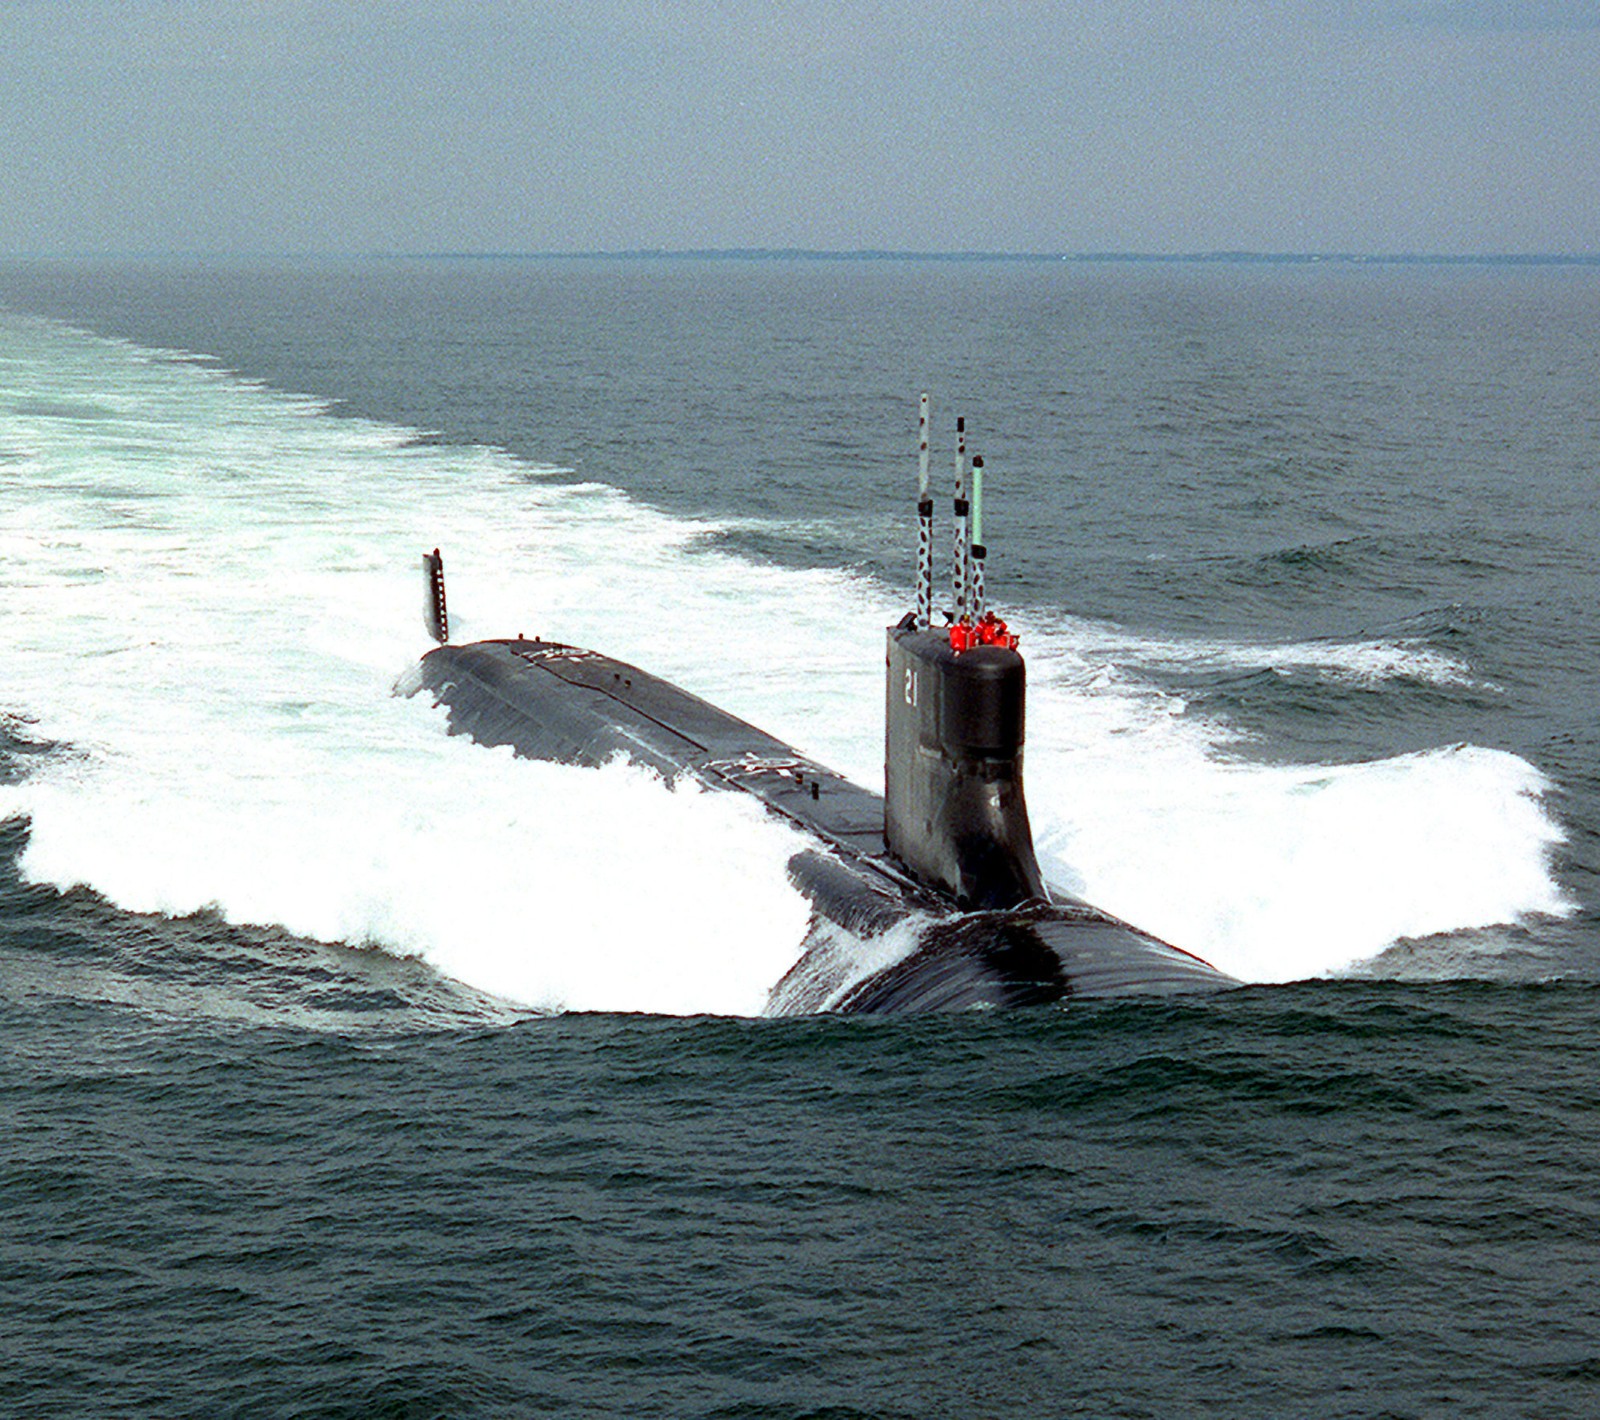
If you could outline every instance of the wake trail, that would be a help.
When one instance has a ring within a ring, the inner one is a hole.
[[[67,746],[0,791],[0,815],[31,821],[23,871],[37,883],[87,885],[128,910],[182,914],[210,906],[229,920],[419,956],[446,974],[514,1001],[572,1009],[755,1013],[801,948],[808,910],[783,873],[797,838],[752,805],[617,765],[597,771],[520,761],[446,736],[442,713],[389,694],[395,678],[421,654],[419,552],[444,548],[456,640],[526,632],[597,647],[675,681],[871,786],[881,786],[883,629],[901,610],[902,593],[835,569],[792,570],[745,560],[705,545],[714,525],[656,512],[605,486],[541,479],[539,469],[492,450],[417,445],[414,431],[331,416],[317,400],[281,395],[213,369],[35,321],[0,315],[0,351],[14,396],[0,396],[0,535],[5,711],[27,720],[30,736]],[[1276,980],[1341,968],[1402,937],[1569,909],[1548,865],[1559,831],[1540,801],[1547,783],[1516,756],[1466,746],[1354,766],[1266,767],[1230,758],[1228,729],[1193,716],[1132,673],[1080,676],[1116,639],[1106,629],[1065,619],[1023,631],[1031,672],[1027,784],[1046,876],[1248,980]],[[1450,674],[1377,644],[1324,652],[1334,674]],[[1129,663],[1184,651],[1125,639]],[[1271,647],[1203,652],[1270,658]]]

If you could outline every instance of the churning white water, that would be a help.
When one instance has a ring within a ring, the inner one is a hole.
[[[0,817],[30,821],[25,874],[60,888],[82,883],[131,911],[183,914],[210,907],[230,920],[419,956],[444,973],[517,1001],[572,1009],[752,1013],[799,952],[808,910],[783,873],[796,836],[740,797],[666,785],[625,764],[594,771],[521,761],[445,735],[442,712],[389,694],[396,677],[422,653],[420,552],[445,550],[455,640],[526,632],[594,646],[673,679],[869,784],[880,778],[883,629],[903,612],[904,593],[837,570],[792,571],[746,561],[703,545],[709,528],[486,449],[427,446],[412,431],[347,419],[194,361],[160,355],[37,320],[0,314],[1,712],[15,735],[60,746],[21,782],[0,787]],[[1400,645],[1273,647],[1141,643],[1066,615],[1039,610],[1017,617],[1030,658],[1029,801],[1047,877],[1250,980],[1279,980],[1343,968],[1404,937],[1568,910],[1547,862],[1560,831],[1539,800],[1547,786],[1532,765],[1512,755],[1464,746],[1353,766],[1261,766],[1235,754],[1228,728],[1192,715],[1137,674],[1141,659],[1312,667],[1336,675],[1451,679],[1462,666]]]

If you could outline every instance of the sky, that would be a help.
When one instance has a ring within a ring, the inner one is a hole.
[[[824,250],[1191,253],[1212,251],[1600,255],[1600,0],[1142,0],[655,0],[0,0],[0,257],[165,253],[321,254],[798,248]]]

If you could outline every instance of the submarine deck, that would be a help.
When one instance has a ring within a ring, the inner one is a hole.
[[[851,931],[870,937],[917,913],[934,921],[913,956],[837,998],[826,953],[809,953],[774,990],[775,1009],[861,1010],[946,1008],[975,1004],[1025,1004],[1073,995],[1090,996],[1213,989],[1234,983],[1208,963],[1078,899],[1049,889],[1049,900],[1002,912],[965,912],[952,897],[917,880],[884,845],[884,799],[727,711],[635,666],[593,651],[560,643],[519,638],[435,647],[397,689],[408,695],[427,689],[447,712],[449,731],[488,746],[506,745],[523,757],[596,768],[619,755],[654,769],[670,781],[687,773],[708,786],[745,792],[808,835],[813,844],[795,853],[787,868],[791,879],[823,915]]]
[[[423,658],[421,688],[431,689],[448,708],[451,733],[468,733],[480,743],[510,745],[523,756],[595,767],[619,755],[653,768],[670,780],[687,773],[710,785],[740,790],[850,857],[867,860],[902,890],[935,899],[893,862],[884,845],[882,796],[855,783],[740,718],[640,668],[587,649],[542,640],[508,639],[438,647]]]

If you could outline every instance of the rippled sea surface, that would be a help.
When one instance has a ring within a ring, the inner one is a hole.
[[[1599,1405],[1600,940],[1596,515],[1600,462],[1600,270],[1568,267],[634,260],[0,268],[0,1414],[293,1416],[1576,1415]],[[1030,657],[1029,801],[1047,877],[1230,970],[1248,984],[1216,998],[920,1019],[764,1019],[765,992],[795,959],[807,915],[782,872],[793,841],[755,811],[629,770],[522,764],[447,737],[437,714],[388,690],[423,647],[417,553],[443,547],[458,637],[545,633],[646,664],[870,783],[881,753],[882,632],[909,604],[916,393],[934,401],[936,478],[949,467],[958,412],[989,467],[989,587]]]

